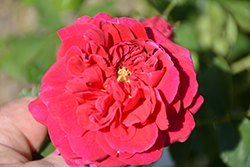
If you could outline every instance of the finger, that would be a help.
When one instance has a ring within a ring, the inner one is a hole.
[[[31,161],[24,163],[17,163],[1,165],[1,167],[69,167],[65,162],[63,158],[60,156],[56,155],[55,156],[53,152],[52,154],[51,154],[45,158],[40,160],[35,161]]]
[[[0,163],[5,160],[1,157],[8,152],[16,156],[16,160],[12,155],[12,162],[22,162],[26,160],[30,160],[32,157],[32,152],[38,150],[45,138],[47,134],[47,130],[45,126],[35,121],[32,116],[28,110],[28,105],[31,101],[35,99],[35,97],[26,97],[8,104],[0,108],[0,132],[1,130],[0,137]],[[24,156],[24,158],[20,158],[20,155]]]

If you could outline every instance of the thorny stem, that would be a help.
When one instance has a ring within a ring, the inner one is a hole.
[[[168,16],[170,13],[174,8],[177,4],[177,0],[172,0],[166,8],[162,14],[162,15],[164,18],[164,19],[168,20]]]

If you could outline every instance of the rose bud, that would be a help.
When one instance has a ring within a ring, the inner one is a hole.
[[[166,37],[170,39],[171,40],[172,40],[173,30],[173,26],[167,21],[162,17],[157,15],[153,16],[149,18],[142,21],[141,20],[141,24],[145,27],[150,27],[152,29],[158,30],[160,32]]]

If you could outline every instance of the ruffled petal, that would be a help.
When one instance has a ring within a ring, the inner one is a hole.
[[[97,13],[93,18],[93,20],[96,19],[100,19],[111,20],[112,18],[109,14],[100,12],[101,13]]]
[[[90,29],[97,29],[98,27],[92,24],[89,24],[85,22],[90,18],[88,17],[82,17],[81,22],[80,19],[76,20],[73,24],[67,27],[61,29],[57,32],[61,40],[63,40],[70,37],[76,36],[80,36],[84,34],[85,34],[86,31]],[[82,20],[87,19],[84,21]]]
[[[204,99],[199,93],[198,91],[196,95],[194,98],[193,102],[192,103],[188,108],[191,113],[194,114],[199,110],[204,101]]]
[[[57,55],[57,60],[58,60],[65,56],[65,53],[71,48],[69,47],[76,46],[81,49],[85,48],[85,47],[88,42],[84,39],[83,35],[79,36],[76,36],[67,38],[63,40],[58,50]]]
[[[156,71],[139,73],[137,76],[139,78],[144,81],[144,83],[152,87],[155,87],[159,82],[163,76],[165,71],[166,70],[158,70]]]
[[[159,135],[159,136],[155,143],[150,149],[146,151],[141,153],[137,153],[133,156],[129,158],[124,159],[120,159],[124,162],[133,165],[144,165],[149,164],[156,161],[161,157],[163,149],[164,143],[163,139],[161,135]]]
[[[172,102],[174,99],[178,91],[180,81],[179,77],[179,73],[177,69],[175,67],[169,56],[165,52],[161,51],[157,51],[157,52],[154,56],[158,57],[159,61],[163,64],[163,69],[165,66],[165,74],[164,74],[156,87],[159,91],[161,94],[163,99],[167,101],[168,104]]]
[[[178,93],[175,98],[172,102],[171,104],[167,105],[167,115],[168,119],[171,119],[176,116],[179,112],[181,108],[181,98],[179,94],[180,93]]]
[[[117,30],[122,41],[127,41],[135,39],[134,35],[133,34],[127,26],[125,26],[118,24],[113,24],[113,25]]]
[[[45,74],[42,79],[41,91],[39,95],[42,100],[46,106],[50,99],[62,94],[66,91],[66,87],[65,86],[67,82],[71,77],[68,72],[67,73],[65,59],[60,59],[49,68],[49,69]]]
[[[142,152],[146,150],[147,150],[153,146],[155,142],[158,137],[158,129],[154,122],[153,121],[149,121],[146,125],[142,126],[141,125],[137,125],[137,130],[134,137],[130,140],[122,140],[118,137],[116,137],[110,132],[104,132],[105,138],[111,147],[116,150],[122,152],[132,152],[130,153]],[[143,137],[148,140],[141,140],[142,135],[143,136]]]
[[[147,33],[146,32],[144,28],[140,22],[134,19],[123,17],[118,19],[117,18],[117,23],[121,25],[123,25],[129,27],[130,29],[133,33],[136,38],[139,39],[139,38],[148,39]]]
[[[166,106],[162,100],[160,95],[157,89],[155,89],[156,97],[157,101],[155,109],[153,114],[152,115],[153,119],[154,119],[156,124],[160,130],[164,130],[168,129],[169,123],[167,117],[167,113]]]
[[[160,16],[155,15],[150,18],[146,19],[142,21],[141,22],[144,27],[149,27],[153,29],[157,29],[159,31],[165,36],[170,39],[172,38],[173,26],[163,18]]]
[[[69,144],[68,137],[67,139],[68,134],[64,131],[63,131],[58,123],[52,118],[54,117],[49,116],[48,119],[48,130],[50,137],[51,140],[53,144],[64,158],[66,159],[77,158],[79,157],[71,148]],[[85,160],[87,164],[90,161]]]
[[[117,150],[113,149],[109,144],[105,138],[104,133],[100,131],[97,131],[96,133],[96,137],[98,145],[108,154],[111,156],[115,157],[118,153],[117,154]]]
[[[71,75],[75,77],[80,76],[83,72],[85,68],[84,64],[82,63],[84,63],[81,57],[82,55],[82,53],[80,49],[76,46],[72,46],[66,53],[66,57],[68,58],[67,65],[67,69],[70,73]]]
[[[140,123],[139,122],[143,124],[147,119],[151,113],[152,104],[150,100],[148,99],[144,100],[142,99],[140,100],[139,100],[137,104],[131,112],[125,113],[124,112],[124,117],[123,124],[127,125],[125,126],[130,126],[136,123]]]
[[[94,41],[99,44],[105,47],[108,47],[109,43],[109,37],[107,32],[103,31],[100,29],[90,29],[86,31],[84,35],[84,39],[87,41],[92,41],[90,40]]]
[[[47,111],[47,106],[42,102],[41,98],[37,98],[37,99],[31,102],[28,107],[30,112],[31,112],[32,116],[36,119],[35,120],[45,125],[46,127],[47,125],[47,121],[49,114],[48,109]]]
[[[108,156],[108,154],[102,150],[100,146],[97,144],[96,139],[96,132],[89,131],[84,134],[84,135],[79,137],[70,135],[68,137],[69,142],[72,149],[76,154],[84,159],[86,159],[93,162],[96,161],[101,161],[107,158]]]
[[[116,167],[126,167],[130,165],[120,160],[116,157],[113,157],[111,156],[106,159],[100,162],[96,162],[92,165],[89,166],[92,167],[111,167],[109,166]]]
[[[112,23],[106,21],[102,21],[104,22],[101,22],[101,28],[103,31],[108,32],[111,37],[109,44],[109,47],[113,46],[118,43],[122,41],[118,31],[114,26]]]
[[[182,110],[173,118],[169,120],[169,129],[165,131],[161,131],[162,134],[164,139],[165,145],[165,147],[176,142],[183,142],[187,140],[195,126],[195,121],[194,123],[193,115],[187,110]]]
[[[76,111],[77,116],[79,124],[79,125],[85,129],[95,131],[101,128],[100,127],[100,126],[94,122],[95,121],[90,119],[90,114],[98,113],[98,111],[92,107],[94,107],[94,104],[89,104],[88,102],[86,103],[85,103],[79,106],[78,107]],[[101,114],[100,112],[99,114]]]
[[[131,140],[131,138],[133,138],[136,132],[136,128],[133,126],[131,126],[127,127],[120,123],[119,122],[118,120],[113,122],[112,123],[110,126],[110,130],[115,137],[120,138],[120,140],[124,141]]]
[[[196,78],[196,74],[194,70],[193,64],[190,53],[188,50],[180,46],[175,44],[171,41],[166,39],[165,43],[160,44],[164,47],[171,57],[172,61],[173,61],[180,74],[180,79],[179,92],[183,103],[183,107],[186,108],[192,103],[193,99],[196,94],[198,90],[198,84]]]
[[[63,94],[49,100],[48,105],[48,109],[51,115],[58,123],[65,132],[72,135],[81,136],[86,130],[81,127],[78,123],[76,113],[76,109],[78,105],[76,99],[69,94]]]

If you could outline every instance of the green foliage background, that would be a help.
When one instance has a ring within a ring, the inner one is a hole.
[[[6,37],[0,40],[0,69],[13,78],[30,81],[39,85],[30,90],[25,90],[19,95],[22,96],[33,94],[37,94],[41,78],[50,66],[55,62],[56,52],[60,44],[56,31],[70,24],[77,18],[83,15],[93,16],[99,12],[105,12],[114,17],[126,16],[141,20],[156,14],[161,15],[174,25],[174,41],[180,45],[190,50],[192,54],[198,81],[200,85],[200,92],[204,97],[205,101],[199,112],[194,116],[196,121],[196,127],[187,141],[183,143],[175,143],[169,147],[172,159],[177,167],[240,167],[245,167],[250,166],[250,48],[250,1],[230,0],[91,0],[19,0],[22,5],[28,8],[32,7],[36,12],[38,28],[34,31]],[[54,149],[52,144],[47,145],[45,144],[40,153],[44,156]]]

